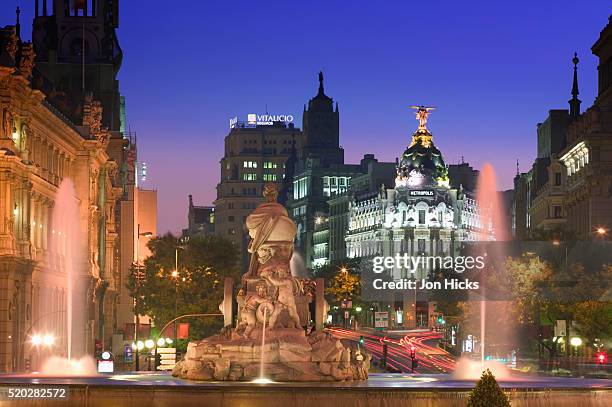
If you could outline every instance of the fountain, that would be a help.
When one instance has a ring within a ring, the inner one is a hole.
[[[182,378],[198,380],[251,381],[265,383],[272,381],[322,381],[363,380],[367,378],[371,356],[348,347],[320,330],[316,330],[308,335],[302,325],[306,325],[308,314],[308,299],[315,295],[315,281],[294,277],[290,267],[291,260],[294,256],[293,243],[297,229],[284,207],[276,202],[277,192],[275,184],[267,184],[264,189],[265,203],[261,204],[245,220],[251,239],[248,250],[252,257],[247,272],[242,276],[241,287],[236,296],[238,304],[238,321],[235,327],[227,325],[219,334],[202,340],[189,343],[185,357],[176,364],[172,374]],[[317,321],[317,328],[322,328],[322,321]],[[224,311],[232,308],[220,306]]]
[[[503,214],[503,204],[500,200],[497,189],[495,172],[491,164],[486,163],[483,167],[478,180],[476,201],[480,212],[481,232],[479,237],[481,244],[486,245],[487,263],[492,264],[499,259],[503,259],[505,255],[500,245],[488,245],[488,241],[503,242],[507,240],[505,224]],[[501,363],[485,360],[487,339],[486,326],[487,317],[491,318],[491,310],[487,311],[491,304],[487,305],[486,290],[486,285],[482,284],[478,300],[479,304],[480,340],[480,364],[466,358],[462,358],[457,365],[455,377],[462,378],[478,379],[483,371],[488,368],[498,377],[505,378],[509,376],[508,369]],[[496,325],[496,335],[510,335],[506,328]],[[503,308],[503,304],[494,304],[493,309]]]
[[[86,311],[87,307],[84,283],[80,278],[79,268],[86,262],[82,254],[86,252],[84,245],[86,241],[79,222],[79,209],[74,186],[70,178],[64,178],[57,191],[51,219],[51,233],[49,239],[48,274],[57,274],[61,276],[59,281],[54,282],[58,285],[64,285],[65,293],[65,321],[61,321],[56,327],[47,326],[47,328],[59,328],[61,341],[60,346],[65,346],[65,357],[53,356],[44,361],[40,370],[41,375],[53,375],[57,376],[57,372],[61,372],[61,376],[86,376],[96,374],[94,359],[85,355],[86,319]],[[53,310],[54,304],[45,303],[41,310]],[[53,286],[52,278],[47,276],[45,283],[49,286]]]

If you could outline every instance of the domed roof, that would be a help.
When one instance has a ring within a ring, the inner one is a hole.
[[[448,184],[448,172],[440,150],[436,148],[433,142],[433,136],[428,130],[425,125],[428,113],[428,108],[422,107],[418,107],[417,118],[420,122],[419,128],[412,136],[412,141],[410,145],[403,153],[397,167],[397,178],[396,185],[403,186],[439,186]]]

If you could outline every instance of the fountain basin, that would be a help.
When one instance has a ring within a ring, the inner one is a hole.
[[[278,328],[265,331],[266,339],[263,349],[260,338],[263,332],[261,328],[252,332],[250,338],[241,338],[234,333],[229,340],[218,336],[190,343],[184,359],[177,363],[173,372],[174,376],[186,379],[208,381],[212,380],[249,381],[265,378],[276,382],[283,381],[326,381],[363,380],[367,378],[371,356],[363,354],[359,349],[345,346],[338,339],[334,339],[323,333],[316,332],[306,337],[304,330],[292,328]],[[262,369],[265,376],[261,374]]]

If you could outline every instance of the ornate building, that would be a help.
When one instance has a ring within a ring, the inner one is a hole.
[[[49,333],[56,337],[55,353],[66,352],[69,332],[66,316],[68,308],[67,266],[72,260],[66,243],[59,244],[62,231],[54,217],[66,200],[76,206],[74,213],[81,256],[75,266],[76,280],[71,301],[79,316],[73,315],[72,332],[72,355],[91,354],[102,349],[111,349],[111,339],[124,331],[125,323],[133,321],[132,300],[126,293],[127,274],[135,258],[138,224],[138,208],[134,205],[136,186],[136,144],[124,135],[125,115],[116,77],[120,67],[122,54],[116,39],[118,9],[116,0],[70,2],[66,0],[42,1],[36,3],[32,44],[20,38],[19,9],[16,26],[6,26],[0,33],[0,244],[0,371],[13,371],[39,367],[37,355],[28,343],[29,336],[36,333]],[[119,318],[122,299],[124,303],[126,322]]]
[[[592,52],[599,58],[598,71],[598,93],[594,104],[572,122],[567,131],[567,146],[560,154],[560,162],[565,166],[567,178],[563,200],[565,204],[566,222],[566,230],[581,240],[599,239],[604,235],[609,234],[612,226],[612,15],[608,23],[601,32],[599,38],[592,47]]]
[[[296,250],[302,255],[306,267],[314,267],[318,265],[328,249],[322,247],[327,240],[326,231],[321,232],[316,220],[329,212],[328,198],[344,192],[349,188],[352,177],[363,173],[368,169],[359,164],[344,164],[344,151],[339,142],[339,105],[334,103],[333,99],[325,94],[323,73],[319,72],[319,91],[308,103],[303,112],[304,142],[295,159],[295,163],[291,163],[293,184],[287,190],[287,205],[290,210],[290,215],[297,225]]]
[[[546,120],[538,125],[537,131],[538,139],[537,157],[530,170],[515,177],[512,218],[513,234],[515,238],[522,239],[540,236],[542,232],[564,234],[573,239],[586,240],[599,239],[606,235],[612,226],[612,179],[608,176],[612,167],[611,120],[612,98],[612,22],[608,23],[591,49],[599,59],[598,77],[598,95],[593,106],[581,114],[578,85],[577,66],[579,61],[576,54],[572,60],[574,65],[571,95],[568,110],[551,110]]]
[[[375,256],[393,256],[406,254],[411,257],[422,256],[455,256],[460,248],[460,242],[477,240],[482,232],[476,203],[471,196],[471,191],[465,190],[461,184],[453,188],[449,175],[449,167],[445,164],[441,152],[435,147],[432,135],[426,126],[429,108],[419,107],[416,113],[420,123],[410,144],[396,164],[395,187],[388,188],[383,184],[378,192],[354,196],[348,204],[348,229],[346,233],[346,253],[349,258],[370,259]],[[389,300],[395,308],[391,319],[395,325],[413,326],[428,326],[434,313],[433,304],[427,300],[426,293],[420,291],[417,299],[413,293],[406,293],[397,301]],[[419,266],[413,275],[404,270],[392,270],[393,278],[398,280],[404,278],[427,279],[429,270]],[[463,174],[465,179],[474,184],[474,180],[467,176],[471,167],[463,165],[456,173]],[[471,169],[472,177],[476,177],[477,173]]]

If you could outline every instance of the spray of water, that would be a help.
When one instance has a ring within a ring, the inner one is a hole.
[[[84,356],[85,352],[87,296],[85,286],[79,277],[85,274],[78,271],[86,264],[83,256],[85,252],[86,232],[80,227],[79,208],[74,185],[70,179],[65,178],[61,183],[57,191],[51,219],[51,232],[49,240],[50,254],[48,260],[50,270],[64,276],[65,280],[66,299],[65,326],[58,334],[65,337],[65,352],[67,358],[52,357],[45,361],[41,370],[45,374],[54,374],[62,376],[87,375],[96,374],[95,364],[92,358]]]
[[[478,181],[476,199],[480,211],[481,231],[479,240],[484,243],[491,241],[504,241],[508,239],[504,216],[504,207],[497,189],[495,170],[491,164],[485,164],[482,169]],[[485,368],[489,368],[498,376],[502,378],[509,376],[508,370],[500,363],[485,360],[487,342],[486,321],[494,318],[490,313],[504,308],[498,304],[493,304],[493,310],[488,309],[485,290],[487,285],[482,284],[479,302],[480,308],[479,312],[480,332],[480,364],[464,357],[458,362],[455,377],[477,379]],[[500,253],[500,247],[496,245],[494,253],[487,253],[491,264],[494,257],[504,256],[504,253]],[[509,335],[506,328],[496,327],[499,335]]]
[[[299,253],[294,251],[290,261],[290,267],[291,273],[293,277],[302,278],[311,278],[310,273],[306,267],[304,261],[302,257]]]

